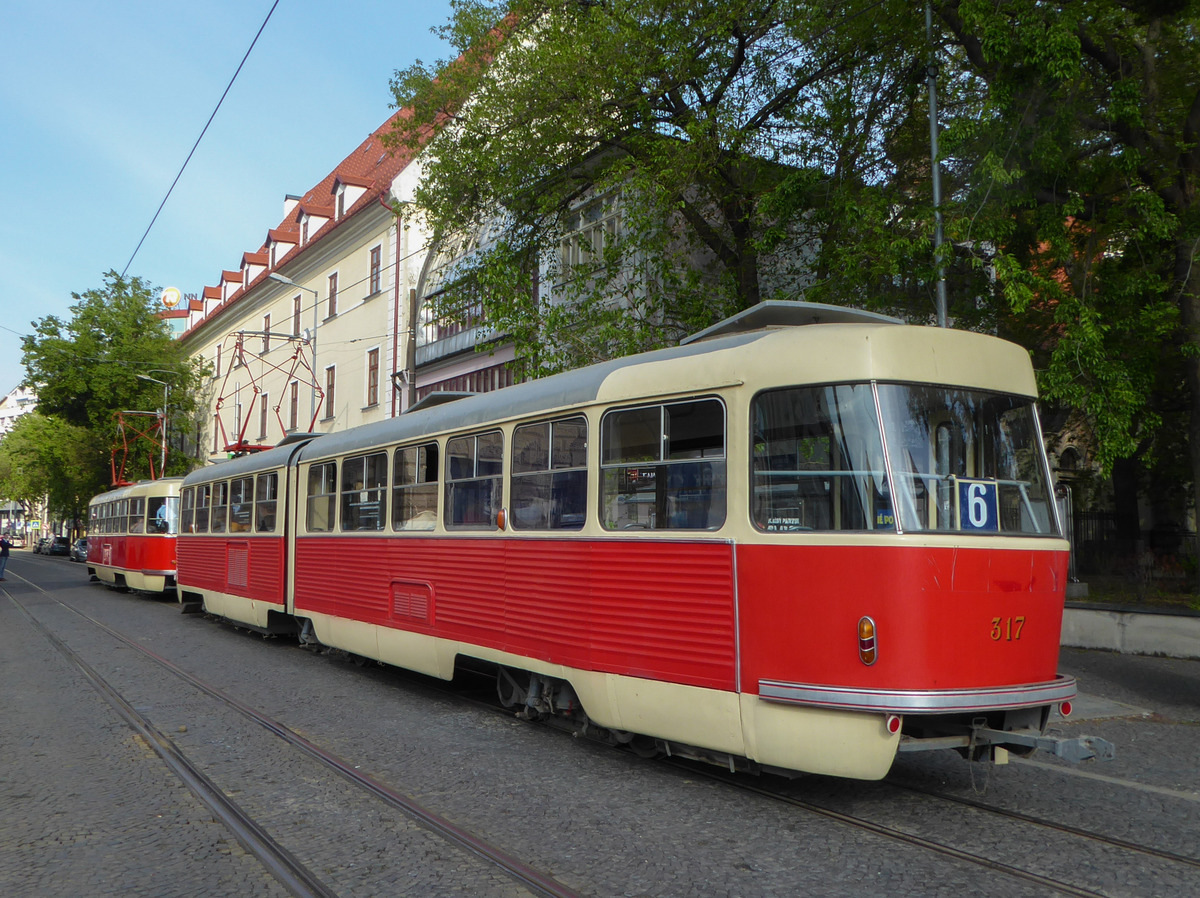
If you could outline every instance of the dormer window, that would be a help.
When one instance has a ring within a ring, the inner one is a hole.
[[[340,220],[346,213],[366,192],[371,182],[347,176],[339,176],[334,187],[334,217]]]
[[[307,244],[334,215],[334,206],[319,206],[303,204],[299,213],[300,239],[300,245]]]
[[[269,229],[267,241],[268,255],[267,263],[270,268],[276,268],[280,262],[296,244],[298,239],[297,233],[292,229]]]

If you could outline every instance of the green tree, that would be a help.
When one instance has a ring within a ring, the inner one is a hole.
[[[199,364],[189,359],[183,347],[172,338],[164,320],[158,318],[153,289],[140,278],[125,279],[113,272],[106,273],[103,287],[75,295],[68,321],[50,315],[33,323],[34,333],[23,338],[23,363],[26,369],[26,383],[37,391],[39,412],[85,432],[108,464],[112,451],[122,445],[118,413],[129,411],[155,412],[163,406],[164,386],[138,376],[142,375],[169,384],[169,428],[174,435],[186,431],[194,419],[200,380]],[[131,480],[147,477],[159,464],[160,452],[145,443],[129,456],[124,477]],[[168,458],[168,473],[188,471],[190,463],[182,452]],[[148,431],[144,417],[135,429]]]
[[[109,487],[109,456],[103,447],[97,446],[90,429],[70,424],[59,418],[48,417],[36,411],[20,417],[0,442],[0,494],[22,503],[28,511],[46,500],[48,512],[54,517],[70,521],[84,520],[90,498]]]
[[[923,22],[904,4],[881,0],[838,5],[772,0],[611,0],[515,0],[507,6],[460,0],[443,34],[461,54],[455,61],[397,71],[392,83],[396,104],[410,112],[398,119],[393,143],[425,151],[428,162],[415,198],[436,237],[444,241],[498,227],[500,233],[456,271],[463,289],[448,291],[449,302],[481,303],[491,323],[514,336],[520,357],[536,372],[666,343],[769,296],[796,295],[807,277],[811,210],[840,179],[864,183],[889,177],[881,136],[908,120],[920,88],[911,75],[923,51]],[[553,291],[557,305],[533,299]],[[808,173],[803,188],[795,173]]]
[[[947,226],[961,253],[994,273],[1008,317],[1005,327],[1034,350],[1041,369],[1041,386],[1048,399],[1084,411],[1096,436],[1099,459],[1109,468],[1117,459],[1138,457],[1150,468],[1174,473],[1178,446],[1186,440],[1191,456],[1187,480],[1200,487],[1200,267],[1195,264],[1200,238],[1200,47],[1197,3],[1180,1],[1047,3],[1036,0],[954,0],[936,5],[945,38],[943,82],[957,100],[946,120],[946,163],[953,186]]]

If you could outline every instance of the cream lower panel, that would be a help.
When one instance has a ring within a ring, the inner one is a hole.
[[[741,700],[747,743],[747,757],[765,765],[820,774],[870,780],[882,779],[890,769],[899,744],[899,734],[888,734],[885,714],[843,711],[781,704],[765,701],[753,695],[742,695]]]
[[[162,592],[165,588],[165,575],[146,575],[139,571],[117,569],[104,567],[97,565],[90,565],[91,569],[97,578],[105,583],[116,585],[118,572],[123,576],[123,585],[130,589],[152,592]]]
[[[741,756],[747,754],[737,693],[630,677],[607,675],[608,687],[620,720],[620,729]]]
[[[113,569],[102,567],[98,565],[93,565],[92,570],[95,576],[102,582],[115,585],[116,581],[116,576]]]
[[[321,644],[385,663],[389,665],[448,680],[453,677],[457,643],[431,636],[338,617],[306,610],[296,616],[311,621],[315,637]]]
[[[448,680],[454,676],[455,652],[450,650],[446,641],[432,636],[407,631],[381,627],[377,629],[379,660],[387,664],[413,670],[420,673]]]
[[[268,627],[270,610],[284,612],[284,606],[215,591],[200,591],[203,601],[204,610],[211,614],[237,622],[264,628]]]
[[[151,592],[162,592],[165,588],[166,576],[158,575],[145,575],[139,572],[130,571],[126,573],[126,585],[133,589]]]

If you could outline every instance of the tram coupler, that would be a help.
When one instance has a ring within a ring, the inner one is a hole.
[[[985,726],[971,726],[971,744],[975,746],[990,745],[1000,747],[1017,746],[1045,751],[1072,763],[1093,759],[1104,761],[1115,758],[1115,746],[1110,742],[1097,736],[1083,736],[1072,738],[1043,735],[1033,731],[1008,731],[992,729]]]

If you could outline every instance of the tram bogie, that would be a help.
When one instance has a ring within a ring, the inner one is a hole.
[[[215,615],[261,628],[291,619],[305,640],[448,680],[467,657],[497,668],[500,696],[525,716],[555,718],[646,750],[689,754],[739,769],[805,771],[868,779],[884,777],[898,752],[951,746],[974,758],[1052,744],[1044,734],[1050,708],[1075,694],[1074,680],[1056,674],[1068,548],[1059,526],[1036,414],[1034,376],[1025,351],[991,336],[907,325],[868,314],[811,305],[766,303],[679,347],[613,361],[221,463],[187,476],[181,493],[180,594]]]

